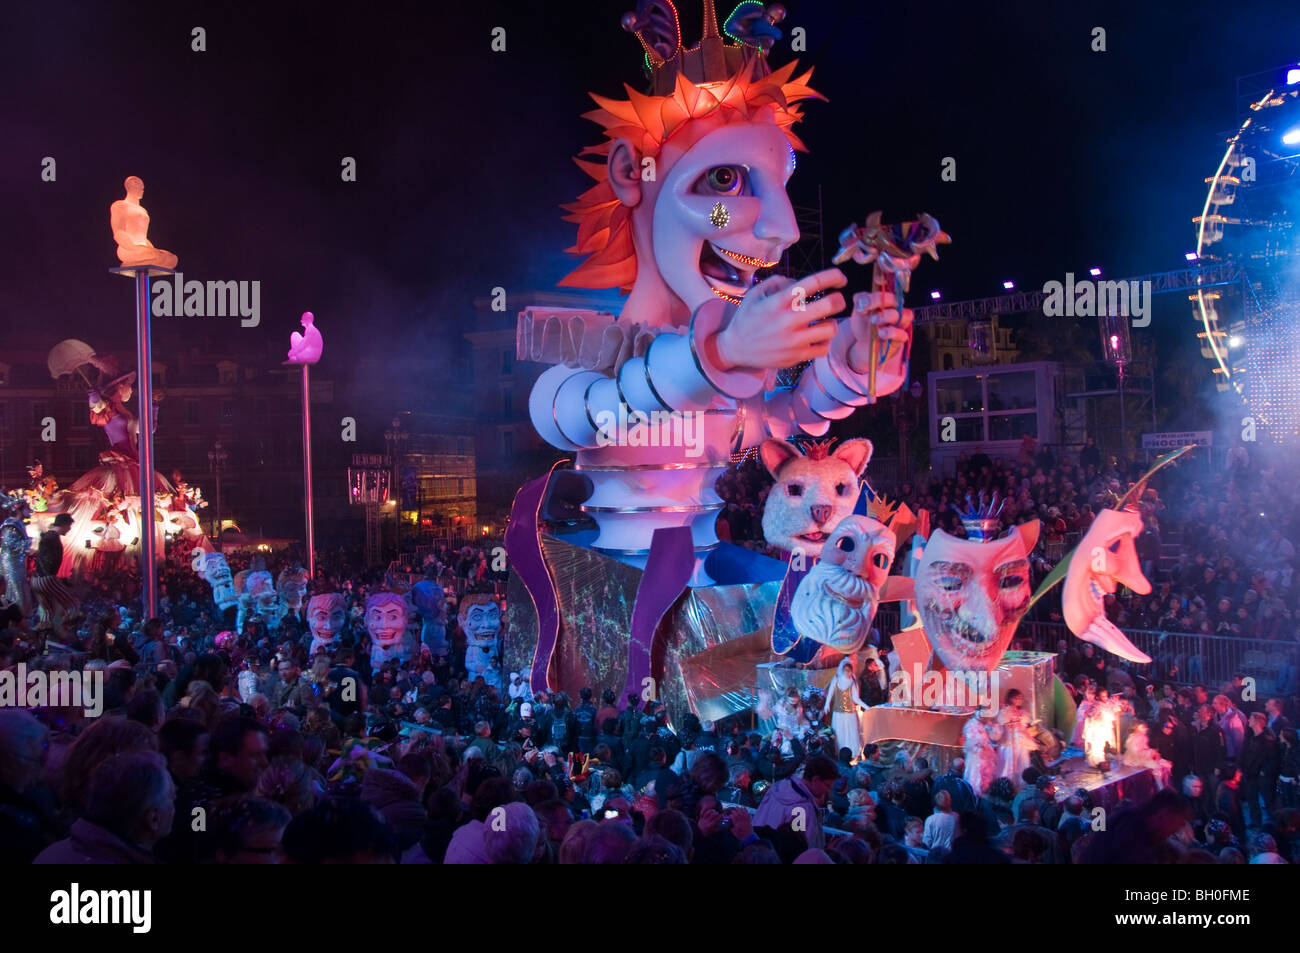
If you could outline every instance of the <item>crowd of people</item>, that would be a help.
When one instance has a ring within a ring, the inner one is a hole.
[[[1210,688],[1169,672],[1119,663],[1085,643],[1061,642],[1057,669],[1081,703],[1105,689],[1125,699],[1125,735],[1141,721],[1157,755],[1170,764],[1173,785],[1141,803],[1124,803],[1100,825],[1088,791],[1061,792],[1042,758],[1018,777],[998,777],[983,794],[966,782],[961,758],[934,766],[899,744],[870,745],[860,754],[838,746],[815,692],[803,700],[808,728],[796,735],[741,715],[718,724],[607,690],[533,694],[516,672],[470,679],[464,666],[465,637],[449,622],[450,655],[422,654],[372,667],[362,615],[366,596],[393,574],[360,566],[348,552],[320,553],[312,590],[343,593],[349,618],[338,651],[309,656],[310,635],[301,613],[288,613],[274,632],[253,616],[238,633],[181,551],[169,551],[160,578],[159,616],[142,619],[132,567],[124,564],[82,582],[77,628],[46,638],[13,606],[4,610],[0,660],[5,669],[80,668],[104,678],[106,712],[94,720],[61,708],[0,711],[0,853],[10,862],[156,863],[339,862],[465,863],[846,863],[1295,862],[1299,839],[1297,700],[1286,686],[1257,701],[1245,676]],[[1145,489],[1139,557],[1158,590],[1144,601],[1125,593],[1107,602],[1116,622],[1294,643],[1292,570],[1295,497],[1279,466],[1238,460],[1227,473],[1174,469]],[[1040,573],[1050,568],[1053,541],[1066,542],[1126,489],[1138,468],[1105,467],[1085,450],[1079,465],[1063,465],[1041,452],[1008,464],[976,454],[951,477],[899,485],[890,497],[933,512],[936,524],[960,535],[956,509],[999,490],[1006,522],[1042,519],[1046,552],[1038,553]],[[453,620],[457,593],[492,589],[491,543],[436,552]],[[725,522],[734,541],[754,543],[765,486],[753,465],[727,475]],[[1161,561],[1160,534],[1181,536],[1182,561]],[[861,691],[867,704],[881,704],[880,673],[868,670]],[[888,633],[880,637],[878,664],[888,665]],[[233,572],[246,568],[247,556],[227,555]]]

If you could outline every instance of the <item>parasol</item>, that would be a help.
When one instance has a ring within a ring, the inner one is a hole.
[[[93,362],[96,356],[92,348],[80,340],[74,339],[67,339],[52,347],[47,358],[47,364],[52,377],[56,379],[65,375],[76,373],[82,365]]]

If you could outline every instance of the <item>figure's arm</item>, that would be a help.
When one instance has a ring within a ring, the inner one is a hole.
[[[530,417],[539,434],[552,445],[564,450],[590,449],[611,441],[620,420],[635,423],[637,414],[704,411],[725,395],[706,375],[707,359],[701,357],[694,326],[684,334],[669,330],[660,331],[643,354],[627,358],[612,374],[557,365],[544,372],[534,384],[529,401]]]

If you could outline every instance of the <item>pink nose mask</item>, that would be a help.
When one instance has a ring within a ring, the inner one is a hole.
[[[832,511],[832,506],[825,504],[811,505],[810,509],[813,519],[820,525],[824,524],[831,515]]]

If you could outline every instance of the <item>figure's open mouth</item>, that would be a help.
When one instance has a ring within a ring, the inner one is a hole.
[[[967,657],[979,657],[991,651],[996,645],[1000,633],[995,629],[992,634],[987,634],[979,627],[956,612],[944,612],[936,606],[931,606],[931,611],[939,615],[939,634],[945,636]]]
[[[800,534],[794,538],[807,541],[811,543],[820,544],[825,542],[829,534],[823,531],[815,531],[812,532]]]
[[[707,241],[702,244],[699,264],[700,272],[715,294],[736,304],[754,283],[755,272],[760,268],[773,268],[780,262],[770,262],[727,249]]]

